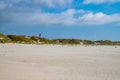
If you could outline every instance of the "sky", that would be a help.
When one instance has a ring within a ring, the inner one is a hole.
[[[74,38],[78,39],[95,40],[105,40],[120,41],[120,0],[0,0],[0,33],[2,33],[8,35],[26,35],[31,36],[35,35],[38,36],[40,32],[41,33],[43,38],[44,37],[49,39],[64,38]]]

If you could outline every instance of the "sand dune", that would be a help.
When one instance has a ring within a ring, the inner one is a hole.
[[[118,47],[116,49],[115,46],[70,46],[64,45],[66,46],[58,45],[42,45],[22,44],[0,44],[0,80],[120,80],[120,46],[116,46]]]

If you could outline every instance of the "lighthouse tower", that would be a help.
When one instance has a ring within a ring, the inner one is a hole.
[[[39,38],[41,38],[41,33],[39,33]]]

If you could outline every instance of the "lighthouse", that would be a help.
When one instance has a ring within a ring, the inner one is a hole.
[[[39,33],[39,38],[41,38],[41,33]]]

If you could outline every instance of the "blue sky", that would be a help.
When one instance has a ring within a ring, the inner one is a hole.
[[[120,0],[0,0],[0,32],[6,34],[28,35],[32,36],[33,35],[37,35],[40,33],[41,33],[43,37],[51,39],[58,38],[75,38],[79,39],[96,40],[109,40],[120,41]]]

